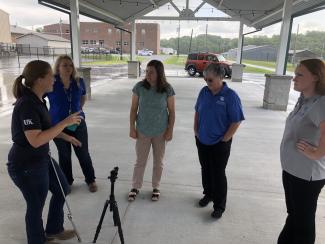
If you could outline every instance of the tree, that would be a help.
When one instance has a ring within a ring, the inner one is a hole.
[[[307,49],[315,53],[319,56],[324,55],[325,51],[324,48],[325,44],[325,32],[317,31],[309,31],[304,34],[299,34],[297,41],[296,50]],[[227,51],[233,48],[237,48],[238,43],[237,38],[225,38],[215,35],[207,35],[207,51],[211,52],[222,53]],[[277,48],[280,42],[280,35],[273,35],[272,37],[264,36],[257,36],[249,37],[245,36],[244,41],[244,45],[254,45],[258,46],[265,45],[270,45]],[[206,52],[205,38],[205,34],[202,34],[192,38],[192,47],[191,52]],[[190,41],[190,36],[184,36],[180,38],[180,54],[188,54],[188,52]],[[177,50],[177,38],[171,38],[169,39],[161,39],[161,47],[170,47]],[[295,33],[292,33],[291,40],[291,50],[293,47],[293,40],[295,40]]]
[[[38,27],[37,29],[36,27],[36,32],[40,32],[39,33],[43,32],[43,28],[42,27]]]

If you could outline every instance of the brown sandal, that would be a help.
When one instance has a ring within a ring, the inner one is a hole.
[[[137,195],[139,192],[139,190],[138,190],[134,188],[132,189],[131,190],[128,195],[128,201],[131,202],[135,200]]]
[[[158,201],[160,196],[160,192],[159,189],[153,189],[152,195],[151,199],[153,200],[151,201]]]

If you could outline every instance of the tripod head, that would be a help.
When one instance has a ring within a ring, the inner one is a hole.
[[[110,183],[115,183],[115,182],[117,178],[119,168],[118,167],[114,167],[114,168],[112,171],[111,169],[110,176],[108,176],[108,179],[112,182]]]

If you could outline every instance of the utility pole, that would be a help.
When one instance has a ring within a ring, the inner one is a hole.
[[[177,57],[179,57],[179,52],[180,52],[179,48],[180,42],[180,19],[179,21],[179,25],[177,31],[178,29],[178,37],[177,52]]]
[[[61,38],[62,36],[62,20],[60,17],[59,23],[60,33]]]
[[[208,28],[208,24],[206,24],[206,29],[205,42],[206,52],[208,52],[207,43],[207,38]]]
[[[299,25],[298,23],[297,30],[295,40],[294,46],[294,50],[292,58],[292,63],[294,66],[296,59],[295,61],[296,57],[296,48],[298,37],[299,29]]]

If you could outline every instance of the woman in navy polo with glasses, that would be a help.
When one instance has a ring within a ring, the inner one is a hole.
[[[53,88],[53,92],[47,94],[50,104],[50,112],[53,126],[70,114],[79,111],[81,111],[80,115],[85,118],[85,114],[82,110],[86,100],[86,88],[83,79],[76,76],[76,70],[72,60],[68,55],[61,55],[56,61],[54,69],[55,76],[55,80]],[[87,183],[90,192],[97,192],[97,186],[95,180],[95,174],[88,148],[88,134],[85,120],[83,119],[79,126],[70,126],[65,128],[63,132],[74,137],[81,142],[81,147],[74,146],[72,142],[68,142],[59,138],[53,139],[57,147],[59,156],[59,163],[62,170],[67,178],[69,184],[72,185],[74,180],[72,171],[71,146],[73,147],[85,177],[85,182]]]
[[[230,153],[232,138],[244,117],[240,99],[234,90],[229,88],[223,80],[225,74],[225,70],[221,65],[215,64],[209,64],[204,71],[204,77],[208,85],[203,87],[200,92],[195,106],[194,129],[199,159],[201,166],[203,192],[204,196],[199,202],[199,206],[206,207],[211,200],[214,204],[214,210],[211,215],[214,218],[221,218],[226,207],[227,189],[227,180],[225,172],[226,167]]]

